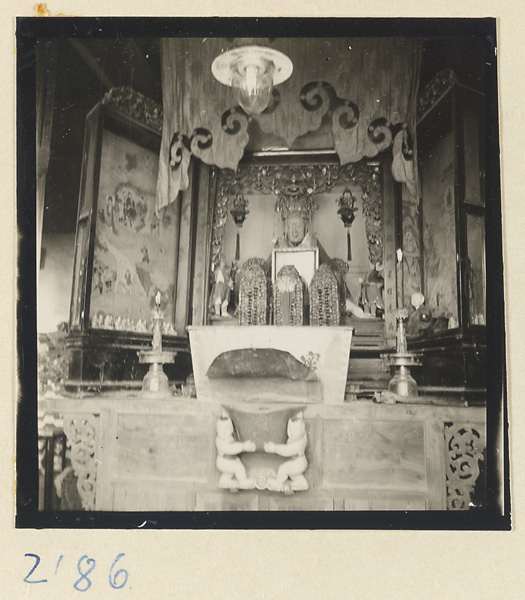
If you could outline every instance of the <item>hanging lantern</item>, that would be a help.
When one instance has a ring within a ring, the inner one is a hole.
[[[351,241],[350,228],[355,219],[355,213],[359,210],[355,206],[356,199],[349,188],[346,188],[341,196],[336,201],[339,206],[338,213],[347,231],[347,260],[351,262],[352,258]]]
[[[240,230],[249,212],[247,209],[248,205],[248,201],[238,186],[237,188],[232,189],[232,197],[231,201],[234,206],[230,209],[230,213],[237,227],[236,242],[235,260],[237,263],[240,259]]]
[[[290,59],[282,53],[269,47],[249,45],[237,47],[220,55],[212,62],[212,74],[221,83],[238,90],[238,103],[248,115],[259,115],[266,109],[272,96],[273,87],[287,80],[292,73],[293,65]]]

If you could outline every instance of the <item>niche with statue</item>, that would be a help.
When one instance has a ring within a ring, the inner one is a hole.
[[[336,157],[329,159],[326,155],[316,161],[314,155],[300,164],[265,160],[264,164],[253,158],[235,171],[219,170],[212,220],[211,249],[209,274],[207,323],[218,324],[314,325],[318,324],[345,325],[357,320],[385,322],[386,306],[395,302],[395,275],[392,268],[385,270],[385,249],[390,242],[385,235],[386,228],[393,227],[393,219],[384,210],[384,189],[385,167],[381,161],[363,161],[342,166]],[[324,285],[312,303],[312,282]],[[329,317],[318,318],[312,311],[318,304]],[[253,288],[247,292],[242,282],[253,282]]]

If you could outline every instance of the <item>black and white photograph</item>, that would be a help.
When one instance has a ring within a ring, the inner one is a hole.
[[[17,527],[138,527],[309,528],[510,529],[505,366],[505,339],[498,112],[496,19],[21,19],[17,22],[19,295],[18,337],[20,397],[17,426]]]

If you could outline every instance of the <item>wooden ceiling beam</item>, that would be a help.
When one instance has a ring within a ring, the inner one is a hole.
[[[158,91],[156,89],[159,82],[158,78],[147,59],[144,55],[139,47],[132,38],[126,40],[132,52],[137,72],[140,78],[141,85],[143,89],[141,91],[154,100]]]
[[[105,72],[99,65],[97,60],[83,42],[75,38],[69,38],[69,42],[78,53],[95,75],[108,90],[116,87],[115,85]]]

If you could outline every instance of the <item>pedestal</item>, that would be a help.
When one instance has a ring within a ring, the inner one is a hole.
[[[389,383],[389,391],[403,397],[413,397],[417,398],[418,394],[416,381],[412,377],[410,371],[411,366],[421,366],[421,355],[412,353],[396,353],[394,354],[386,354],[380,355],[386,364],[395,368],[395,372],[394,376]]]
[[[142,395],[157,398],[162,395],[167,396],[171,396],[169,388],[169,381],[167,376],[163,370],[163,364],[168,363],[173,363],[176,353],[164,351],[158,351],[152,350],[150,351],[143,351],[138,353],[140,363],[150,364],[149,370],[143,379],[142,390]]]

